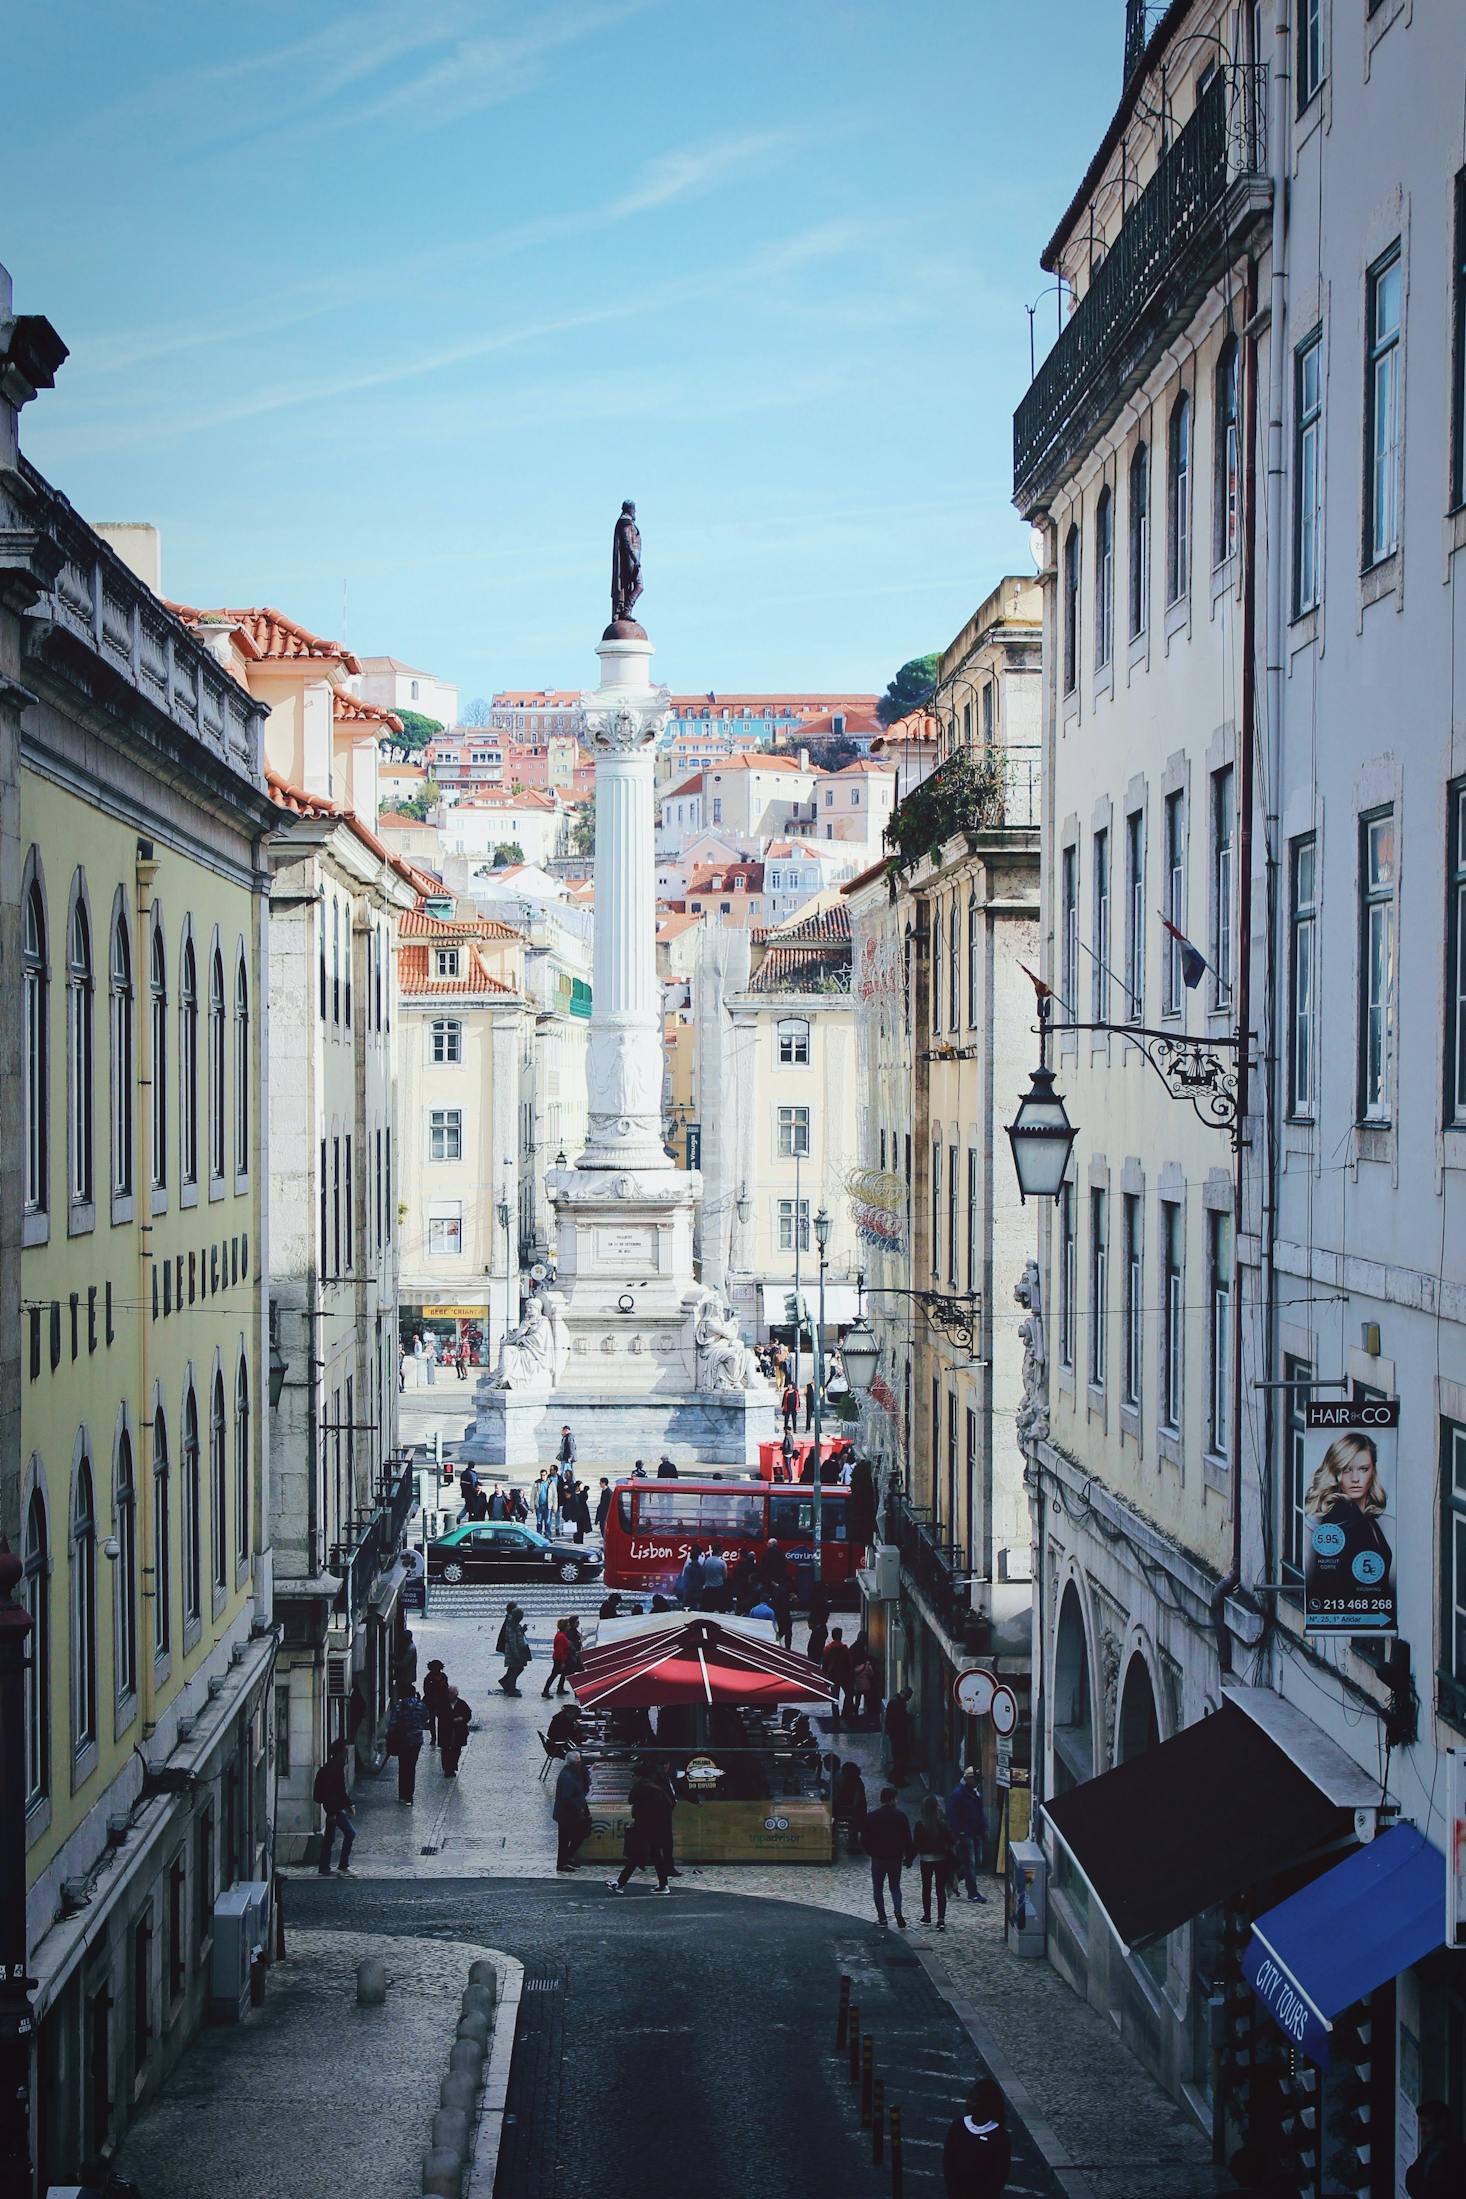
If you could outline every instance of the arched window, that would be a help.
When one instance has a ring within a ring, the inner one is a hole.
[[[226,1055],[226,1005],[222,956],[216,946],[210,960],[209,1038],[209,1163],[211,1180],[221,1181],[224,1176],[227,1156],[225,1071]]]
[[[1054,1794],[1059,1796],[1092,1777],[1096,1768],[1094,1741],[1092,1692],[1087,1644],[1078,1595],[1071,1582],[1063,1594],[1056,1640],[1052,1735],[1054,1755]]]
[[[1171,412],[1168,442],[1167,525],[1168,558],[1167,565],[1167,600],[1174,605],[1187,594],[1189,586],[1189,529],[1191,442],[1191,410],[1189,395],[1183,391],[1177,398]]]
[[[1147,629],[1150,577],[1150,461],[1148,445],[1141,441],[1133,454],[1129,471],[1129,632],[1132,639],[1139,637]]]
[[[181,1521],[184,1624],[201,1617],[201,1520],[200,1516],[201,1478],[200,1441],[197,1404],[191,1382],[184,1399],[181,1488]]]
[[[136,1692],[138,1645],[137,1634],[137,1522],[135,1477],[131,1438],[125,1427],[118,1440],[115,1477],[115,1535],[119,1550],[114,1570],[114,1609],[116,1636],[116,1693],[120,1699]]]
[[[118,906],[112,929],[109,972],[110,1108],[112,1191],[121,1198],[133,1192],[134,996],[129,925],[125,905]]]
[[[251,1535],[250,1377],[247,1359],[241,1354],[236,1379],[235,1419],[235,1458],[236,1554],[241,1565],[249,1559]]]
[[[97,1740],[96,1527],[92,1473],[89,1460],[83,1455],[77,1467],[73,1514],[71,1567],[73,1748],[78,1754]]]
[[[1107,666],[1112,656],[1114,611],[1113,498],[1111,490],[1107,484],[1101,491],[1096,505],[1094,529],[1095,543],[1095,664],[1097,669]]]
[[[170,1469],[166,1423],[163,1411],[159,1407],[154,1420],[153,1472],[154,1656],[161,1659],[171,1651],[171,1543],[172,1523]]]
[[[932,949],[930,993],[931,999],[931,1020],[933,1032],[940,1033],[942,1025],[943,919],[940,906],[936,906],[932,920]]]
[[[93,1160],[93,976],[89,920],[81,872],[77,873],[68,927],[67,979],[67,1035],[69,1194],[72,1205],[90,1205],[94,1195]]]
[[[22,911],[24,1201],[27,1212],[44,1213],[49,1205],[49,1053],[47,923],[41,880],[33,877],[26,892]]]
[[[1075,692],[1079,668],[1080,574],[1080,538],[1077,526],[1071,525],[1066,534],[1063,557],[1063,690],[1066,695]]]
[[[1214,563],[1219,565],[1234,554],[1238,546],[1240,503],[1239,392],[1239,353],[1236,337],[1229,337],[1224,344],[1216,368],[1214,392],[1215,434],[1214,487]]]
[[[167,1069],[168,1061],[168,1000],[165,944],[161,919],[155,915],[151,934],[149,980],[150,995],[151,1087],[150,1126],[151,1156],[151,1180],[154,1188],[166,1187],[168,1151]]]
[[[34,1489],[27,1507],[23,1559],[23,1598],[32,1626],[25,1682],[24,1714],[27,1809],[50,1793],[50,1698],[51,1676],[50,1609],[50,1563],[45,1502],[40,1489]]]
[[[1116,1764],[1128,1762],[1160,1744],[1159,1723],[1154,1691],[1145,1659],[1138,1650],[1130,1658],[1122,1687],[1115,1744]]]
[[[777,1024],[777,1058],[780,1065],[808,1065],[810,1058],[810,1025],[806,1018],[783,1018]]]
[[[198,1032],[199,1010],[196,959],[192,937],[185,933],[180,970],[180,1033],[179,1062],[180,1136],[180,1181],[183,1186],[196,1185],[198,1178]]]
[[[250,1024],[248,971],[242,952],[236,970],[234,1046],[234,1114],[235,1170],[237,1176],[246,1176],[249,1170],[251,1117],[250,1096]]]
[[[221,1590],[228,1585],[228,1468],[226,1433],[225,1395],[222,1375],[216,1371],[213,1384],[210,1430],[211,1546],[214,1585]]]

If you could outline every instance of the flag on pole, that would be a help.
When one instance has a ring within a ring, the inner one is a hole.
[[[1160,920],[1164,930],[1178,946],[1183,982],[1188,990],[1195,989],[1210,966],[1209,961],[1175,924],[1161,913]]]

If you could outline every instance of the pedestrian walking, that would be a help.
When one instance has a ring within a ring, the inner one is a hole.
[[[931,1923],[932,1896],[935,1889],[937,1907],[936,1930],[945,1931],[948,1889],[955,1872],[953,1834],[934,1795],[928,1793],[922,1801],[913,1840],[920,1873],[923,1923]]]
[[[675,1462],[671,1457],[664,1454],[659,1460],[657,1471],[657,1478],[664,1480],[676,1480],[680,1478],[679,1470]]]
[[[869,1812],[863,1777],[858,1763],[849,1759],[841,1764],[832,1786],[832,1816],[837,1826],[842,1824],[846,1827],[848,1852],[854,1856],[862,1850],[864,1828]]]
[[[907,1684],[888,1700],[883,1714],[883,1768],[887,1769],[898,1787],[904,1785],[910,1773],[912,1742],[909,1706],[913,1691]]]
[[[799,1391],[793,1382],[789,1380],[784,1387],[781,1398],[781,1405],[783,1428],[786,1433],[791,1433],[797,1429],[799,1405]]]
[[[579,1751],[571,1748],[567,1752],[556,1780],[553,1808],[553,1817],[557,1830],[557,1872],[568,1872],[576,1869],[576,1854],[591,1830],[591,1818],[587,1800],[588,1780]]]
[[[548,1471],[542,1468],[535,1481],[533,1489],[533,1506],[536,1530],[543,1535],[548,1533],[549,1487]]]
[[[781,1579],[768,1590],[768,1600],[773,1612],[777,1634],[785,1649],[792,1649],[793,1621],[792,1595],[787,1579]]]
[[[505,1695],[519,1696],[518,1678],[532,1659],[522,1606],[510,1602],[497,1639],[496,1647],[505,1660],[503,1673],[498,1684]]]
[[[902,1870],[912,1859],[914,1851],[911,1826],[905,1814],[897,1805],[897,1789],[888,1785],[881,1788],[880,1807],[867,1814],[863,1835],[865,1847],[870,1859],[872,1890],[878,1923],[884,1928],[888,1922],[885,1905],[885,1893],[888,1888],[898,1929],[906,1929],[902,1896]]]
[[[694,1542],[691,1546],[677,1578],[676,1591],[683,1608],[693,1612],[701,1607],[703,1583],[702,1547]]]
[[[805,1411],[805,1431],[809,1432],[813,1428],[815,1413],[816,1389],[814,1381],[810,1380],[806,1383],[804,1395]]]
[[[656,1893],[664,1895],[669,1892],[667,1865],[672,1839],[672,1798],[664,1784],[651,1775],[648,1765],[636,1765],[628,1797],[631,1819],[623,1838],[623,1867],[618,1877],[607,1882],[611,1891],[622,1895],[635,1872],[648,1865],[655,1869],[657,1880]]]
[[[397,1758],[399,1803],[411,1805],[414,1801],[418,1762],[423,1748],[426,1729],[426,1715],[422,1701],[415,1687],[410,1685],[394,1705],[388,1721],[387,1752]]]
[[[1006,2107],[1001,2089],[992,2078],[979,2078],[970,2088],[963,2113],[950,2125],[943,2148],[943,2170],[946,2199],[1000,2199],[1007,2185],[1011,2162],[1011,2142],[1006,2125]]]
[[[397,1369],[399,1394],[405,1393],[405,1375],[406,1355],[403,1346],[399,1344],[397,1359]]]
[[[568,1424],[563,1424],[557,1456],[560,1466],[573,1466],[577,1458],[577,1451],[575,1439]]]
[[[612,1490],[608,1479],[603,1476],[600,1481],[599,1495],[595,1515],[595,1528],[597,1533],[603,1534],[612,1502]]]
[[[561,1618],[558,1622],[552,1645],[551,1668],[542,1691],[542,1699],[548,1699],[553,1686],[560,1697],[564,1695],[571,1666],[573,1645],[567,1619]]]
[[[455,1355],[455,1363],[458,1380],[465,1383],[468,1377],[469,1359],[469,1351],[466,1343],[461,1343]]]
[[[711,1612],[721,1612],[727,1609],[727,1570],[725,1561],[718,1545],[712,1543],[703,1558],[702,1609]]]
[[[578,1482],[575,1489],[573,1508],[575,1523],[575,1542],[583,1545],[591,1530],[592,1520],[587,1485]]]
[[[406,1694],[410,1688],[415,1688],[418,1674],[418,1652],[411,1630],[404,1629],[401,1640],[392,1662],[391,1681],[393,1695],[401,1696]]]
[[[439,1721],[447,1704],[449,1683],[442,1660],[432,1658],[429,1662],[423,1682],[421,1694],[431,1744],[437,1747],[439,1739]]]
[[[472,1717],[471,1707],[461,1698],[458,1688],[449,1686],[448,1701],[439,1722],[441,1769],[446,1776],[456,1776],[460,1760],[468,1738]]]
[[[326,1761],[318,1768],[313,1787],[313,1798],[325,1815],[321,1852],[318,1868],[320,1875],[332,1875],[331,1855],[337,1831],[341,1836],[338,1875],[350,1875],[350,1859],[356,1832],[351,1796],[346,1776],[348,1741],[339,1738],[330,1744]]]
[[[828,1622],[832,1606],[829,1593],[821,1581],[812,1582],[808,1605],[809,1634],[805,1653],[813,1662],[822,1663],[827,1641]]]
[[[510,1507],[507,1494],[501,1486],[496,1484],[488,1499],[487,1518],[497,1521],[507,1521],[510,1515]]]
[[[836,1715],[834,1722],[838,1724],[840,1717],[849,1715],[853,1686],[854,1668],[850,1650],[843,1637],[843,1629],[836,1627],[832,1632],[821,1662],[822,1675],[838,1691],[833,1707]]]
[[[947,1803],[947,1818],[955,1839],[955,1864],[963,1874],[968,1901],[983,1903],[987,1900],[977,1887],[977,1873],[983,1866],[986,1850],[987,1831],[984,1810],[976,1767],[969,1765],[964,1770]]]
[[[438,1350],[436,1339],[429,1333],[424,1339],[422,1359],[423,1370],[428,1386],[436,1386]]]

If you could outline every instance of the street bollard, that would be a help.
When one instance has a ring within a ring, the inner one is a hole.
[[[903,2184],[902,2135],[902,2110],[897,2104],[890,2107],[890,2147],[891,2187],[892,2199],[902,2199]]]
[[[286,1957],[285,1890],[286,1881],[278,1872],[274,1877],[273,1888],[273,1908],[275,1928],[275,1961],[284,1961]]]
[[[851,1991],[851,1979],[847,1974],[840,1977],[839,2001],[835,2045],[837,2053],[846,2047]]]
[[[877,2077],[873,2084],[873,2096],[871,2125],[873,2165],[880,2166],[883,2160],[885,2120],[885,2081]]]
[[[852,2002],[849,2013],[848,2044],[848,2081],[853,2086],[859,2079],[860,2008],[858,2004]]]
[[[871,2034],[864,2034],[861,2043],[861,2129],[870,2127],[872,2109],[873,2063],[873,2039]]]
[[[377,1958],[366,1958],[357,1965],[356,1976],[356,1997],[358,2005],[365,2007],[382,2006],[386,1999],[387,1979],[384,1964]]]
[[[463,2182],[464,2163],[462,2155],[453,2149],[433,2147],[426,2153],[423,2160],[421,2190],[433,2199],[461,2199]]]

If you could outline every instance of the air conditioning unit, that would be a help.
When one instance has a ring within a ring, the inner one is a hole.
[[[266,1944],[269,1881],[243,1881],[221,1891],[214,1904],[210,1980],[210,2016],[218,2022],[240,2021],[249,2006],[251,1963]]]
[[[329,1697],[343,1699],[349,1697],[352,1680],[353,1652],[352,1636],[348,1633],[332,1633],[327,1635],[325,1646],[326,1688]]]
[[[874,1576],[876,1601],[894,1602],[899,1595],[901,1568],[900,1550],[896,1544],[884,1543],[877,1546],[875,1553]]]

